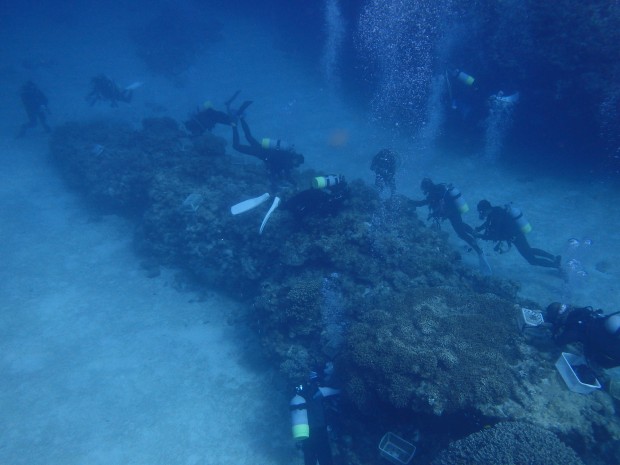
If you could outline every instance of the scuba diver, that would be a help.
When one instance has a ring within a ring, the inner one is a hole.
[[[47,106],[48,100],[44,93],[31,81],[27,81],[21,88],[20,93],[21,100],[28,117],[29,121],[22,125],[18,134],[17,138],[23,137],[28,129],[36,127],[39,122],[46,132],[51,132],[46,120],[46,114],[50,112]]]
[[[441,184],[434,184],[430,178],[424,178],[421,183],[421,190],[426,195],[426,200],[413,201],[413,206],[428,206],[429,212],[427,220],[432,219],[435,226],[439,227],[442,220],[448,219],[457,235],[460,238],[464,241],[477,253],[479,261],[479,268],[482,274],[487,275],[491,275],[491,270],[482,250],[477,243],[475,235],[474,229],[463,221],[461,215],[469,210],[469,209],[459,190],[451,185]]]
[[[327,216],[337,214],[344,205],[350,194],[348,185],[343,175],[335,175],[318,176],[312,179],[312,188],[304,190],[293,195],[284,201],[282,208],[290,212],[296,220],[313,215]]]
[[[333,460],[329,440],[329,410],[326,404],[330,399],[340,394],[340,390],[330,387],[323,386],[316,372],[311,372],[307,382],[296,387],[296,394],[290,402],[293,436],[295,440],[301,441],[301,445],[304,455],[304,465],[333,465]]]
[[[190,117],[188,121],[184,122],[185,128],[194,136],[200,136],[206,131],[210,131],[218,124],[231,126],[237,118],[230,108],[231,104],[241,91],[237,90],[225,103],[227,112],[220,111],[215,109],[211,101],[207,101],[203,104],[201,109],[197,109]],[[236,113],[242,113],[252,102],[248,100]]]
[[[116,83],[104,75],[102,74],[91,79],[91,90],[86,97],[87,101],[93,106],[99,101],[109,101],[111,107],[117,107],[119,101],[123,102],[130,103],[133,94],[133,90],[141,85],[141,83],[135,83],[124,89],[119,88]]]
[[[263,161],[268,172],[273,189],[278,191],[278,184],[285,182],[295,185],[296,184],[292,176],[293,170],[305,162],[303,155],[296,152],[293,146],[279,139],[275,140],[264,137],[260,143],[253,137],[244,116],[243,111],[253,102],[245,101],[235,115],[241,124],[248,145],[241,145],[239,135],[238,128],[236,122],[232,122],[233,140],[233,148],[239,152],[259,158]]]
[[[397,152],[389,149],[383,149],[376,154],[373,158],[370,167],[371,171],[375,172],[375,186],[381,194],[387,186],[390,190],[390,196],[393,196],[396,190],[395,177],[396,170],[399,163],[399,156]]]
[[[336,214],[343,206],[350,193],[347,183],[343,175],[316,176],[312,181],[312,187],[294,194],[285,200],[281,200],[282,192],[275,196],[271,206],[265,215],[259,229],[259,235],[262,233],[272,213],[282,204],[284,210],[288,210],[297,221],[305,217],[313,215],[327,216]],[[264,193],[263,195],[246,200],[232,206],[230,212],[234,215],[246,212],[259,206],[270,198],[270,193]]]
[[[608,369],[620,366],[620,312],[605,315],[601,309],[595,310],[591,307],[577,307],[556,302],[547,306],[545,320],[552,324],[552,337],[556,344],[561,346],[577,342],[582,344],[584,354],[588,362],[592,362],[597,367]]]
[[[481,234],[475,234],[479,239],[496,242],[494,250],[501,253],[507,252],[513,243],[520,254],[532,265],[560,269],[561,263],[561,256],[555,256],[543,250],[531,247],[526,238],[525,234],[531,230],[531,225],[524,219],[520,210],[510,206],[503,207],[493,206],[486,200],[481,200],[477,206],[480,220],[485,220],[483,224],[475,228],[476,233],[485,231]],[[509,244],[507,250],[502,249],[502,242]]]

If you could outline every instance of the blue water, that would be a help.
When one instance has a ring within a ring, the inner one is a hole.
[[[18,95],[21,85],[30,79],[49,97],[47,121],[53,130],[67,123],[113,118],[137,130],[145,117],[169,117],[181,123],[207,99],[219,109],[236,90],[242,91],[236,101],[254,100],[247,113],[256,137],[286,138],[304,153],[306,167],[374,184],[369,160],[387,146],[400,152],[397,192],[420,199],[419,181],[426,176],[458,185],[472,208],[465,220],[478,225],[474,205],[484,197],[496,204],[518,203],[534,226],[532,244],[580,261],[565,281],[530,266],[514,251],[501,256],[486,248],[495,276],[519,283],[521,297],[542,305],[559,299],[616,311],[620,305],[617,201],[620,164],[620,5],[609,1],[503,2],[359,0],[216,0],[212,1],[99,3],[95,2],[7,1],[0,8],[0,39],[1,226],[0,351],[0,464],[202,464],[303,463],[290,438],[287,406],[289,390],[275,366],[260,357],[261,324],[239,308],[256,296],[244,294],[231,301],[166,269],[152,280],[145,278],[132,248],[134,208],[124,208],[121,217],[64,186],[60,172],[48,163],[49,137],[39,123],[15,139],[27,118]],[[345,397],[343,412],[352,417],[337,431],[341,452],[348,447],[369,463],[377,463],[377,440],[389,429],[396,429],[419,447],[419,463],[428,463],[448,442],[489,426],[496,420],[467,411],[443,417],[399,411],[358,412]],[[558,433],[589,464],[613,463],[619,441],[606,431],[619,431],[617,405],[605,392],[585,398],[565,391],[552,404],[568,418],[544,414],[545,401],[528,420]],[[323,276],[317,303],[326,339],[335,353],[342,349],[354,309],[345,306],[347,281],[333,270]],[[103,73],[122,87],[135,86],[131,103],[86,102],[92,78]],[[232,150],[229,127],[218,126],[212,131],[223,139],[233,164],[252,163]],[[473,270],[478,263],[448,227],[448,241]],[[607,421],[609,429],[587,425],[588,408]],[[576,253],[566,241],[574,237],[593,241]],[[104,135],[84,156],[106,154]],[[571,422],[590,434],[583,440],[570,429]],[[343,452],[336,463],[357,463]],[[381,295],[360,289],[361,299]],[[390,218],[379,212],[376,227]],[[218,274],[205,263],[204,276]],[[225,199],[231,205],[244,199]]]

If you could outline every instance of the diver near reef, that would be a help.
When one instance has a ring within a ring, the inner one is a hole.
[[[488,105],[492,108],[497,108],[501,106],[508,106],[516,104],[519,101],[520,95],[518,91],[508,95],[501,91],[493,93],[488,89],[482,89],[478,80],[470,74],[457,68],[450,71],[445,70],[444,75],[450,101],[451,108],[458,111],[464,119],[469,119],[473,113],[478,113],[480,118]],[[485,98],[487,102],[486,107],[484,104]]]
[[[27,81],[20,89],[20,97],[24,108],[27,114],[29,121],[22,125],[18,134],[17,138],[23,137],[28,129],[36,127],[40,123],[46,133],[51,131],[46,121],[46,116],[49,111],[47,106],[48,100],[44,93],[31,81]]]
[[[488,200],[481,200],[477,206],[479,217],[485,223],[475,228],[476,233],[485,231],[481,234],[475,234],[479,239],[496,242],[494,249],[501,253],[507,251],[502,248],[502,243],[506,242],[509,248],[513,243],[520,254],[532,265],[560,269],[561,263],[561,256],[555,256],[543,250],[531,247],[526,238],[525,234],[531,230],[531,225],[524,219],[520,210],[510,206],[502,207],[492,206]]]
[[[343,175],[326,175],[313,178],[312,187],[289,195],[290,190],[285,190],[276,194],[271,206],[265,215],[259,229],[259,234],[261,234],[274,211],[282,204],[282,209],[289,211],[296,221],[314,215],[324,216],[337,214],[343,206],[350,193],[347,183]],[[264,193],[263,195],[245,200],[231,207],[231,214],[236,215],[254,209],[266,201],[271,197],[269,193]]]
[[[141,83],[135,83],[124,89],[119,88],[116,83],[104,75],[102,74],[91,79],[91,90],[85,99],[93,106],[99,101],[109,101],[111,107],[117,107],[119,101],[122,102],[130,103],[133,95],[133,89],[141,85]]]
[[[294,147],[279,139],[275,139],[263,138],[261,142],[257,141],[252,135],[249,127],[245,119],[244,111],[252,102],[247,100],[236,113],[233,118],[237,118],[241,125],[248,144],[243,146],[240,142],[238,128],[236,122],[232,122],[233,140],[233,148],[239,152],[256,157],[263,161],[268,172],[273,189],[277,190],[279,185],[284,182],[285,183],[295,184],[292,174],[294,169],[304,163],[304,159],[303,155],[296,152]]]
[[[350,192],[348,185],[343,175],[333,175],[320,176],[313,178],[311,188],[296,193],[283,201],[282,208],[290,212],[296,220],[315,215],[324,217],[337,214],[344,205],[344,202],[349,198]]]
[[[375,174],[375,186],[381,194],[386,188],[390,188],[390,196],[393,196],[396,190],[395,177],[396,170],[399,163],[399,155],[395,151],[388,149],[382,149],[373,157],[370,168]]]
[[[311,372],[307,382],[297,387],[295,395],[290,403],[293,436],[295,440],[300,441],[304,456],[304,465],[333,465],[333,460],[329,440],[329,417],[330,409],[327,403],[336,396],[340,394],[340,390],[331,387],[323,386],[316,372]]]
[[[413,206],[428,206],[429,212],[427,220],[432,219],[434,224],[439,227],[441,221],[448,219],[457,235],[464,241],[478,254],[479,262],[479,268],[482,274],[491,275],[491,270],[482,250],[477,243],[475,235],[474,229],[463,221],[461,215],[469,210],[467,204],[464,200],[459,190],[450,185],[433,183],[430,178],[424,178],[421,183],[421,190],[426,195],[426,200],[413,201]]]
[[[597,367],[608,369],[620,366],[620,311],[605,316],[602,309],[595,310],[591,307],[577,307],[556,302],[547,306],[545,320],[552,324],[552,337],[556,344],[560,346],[573,343],[581,343],[586,359]]]
[[[216,124],[231,125],[235,122],[235,116],[229,107],[233,101],[241,91],[236,91],[231,98],[225,102],[227,112],[215,109],[211,101],[206,101],[201,108],[196,110],[184,124],[186,129],[194,136],[200,136],[206,131],[212,131]],[[246,106],[239,109],[238,112],[242,113],[251,102],[250,101]]]

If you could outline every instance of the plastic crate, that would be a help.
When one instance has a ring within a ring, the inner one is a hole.
[[[585,358],[576,354],[566,353],[563,352],[556,362],[555,366],[564,380],[567,386],[571,391],[582,394],[587,394],[602,387],[597,378],[594,384],[583,383],[579,378],[573,367],[584,364],[586,364]]]
[[[382,437],[379,445],[380,455],[391,462],[398,465],[405,465],[409,463],[415,454],[416,448],[414,445],[406,441],[393,433],[389,432]]]

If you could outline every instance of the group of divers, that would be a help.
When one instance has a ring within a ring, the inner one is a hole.
[[[293,146],[279,139],[255,139],[250,130],[246,117],[246,111],[253,101],[244,101],[237,109],[232,106],[240,91],[225,102],[225,111],[218,110],[209,101],[193,112],[184,123],[185,128],[192,137],[199,137],[219,124],[232,127],[232,145],[235,151],[261,159],[267,171],[274,199],[263,220],[258,232],[262,233],[270,216],[280,205],[298,217],[314,213],[337,212],[348,195],[348,187],[343,175],[331,175],[314,177],[311,188],[300,191],[295,189],[294,170],[304,163],[304,158]],[[464,222],[461,215],[469,209],[459,190],[450,184],[434,182],[425,177],[420,184],[424,199],[412,201],[414,206],[428,206],[428,219],[436,226],[447,219],[455,232],[479,257],[480,272],[488,276],[491,271],[477,239],[495,242],[494,250],[503,254],[512,245],[532,265],[556,269],[562,274],[561,257],[529,245],[526,235],[531,229],[520,210],[512,206],[493,206],[486,198],[477,203],[477,210],[482,224],[474,228]],[[584,378],[595,376],[607,380],[605,370],[620,366],[620,312],[606,314],[603,310],[554,302],[549,305],[544,313],[545,327],[549,329],[553,340],[560,346],[577,343],[581,345],[584,362],[580,365]],[[333,413],[333,400],[341,391],[329,385],[337,385],[332,362],[327,362],[324,368],[311,372],[306,381],[298,386],[290,405],[293,435],[304,452],[304,465],[331,465],[333,461],[329,442]],[[32,82],[28,81],[21,87],[20,96],[29,120],[21,126],[17,137],[23,137],[28,130],[40,124],[47,133],[51,130],[46,120],[48,100],[44,93]],[[399,163],[399,155],[391,149],[382,149],[373,157],[370,168],[375,174],[375,186],[381,194],[388,191],[391,198],[396,190],[395,176]],[[125,88],[118,87],[115,82],[102,74],[91,80],[91,89],[86,98],[91,105],[103,100],[115,107],[120,102],[130,103],[133,91],[141,84],[137,83]],[[232,205],[231,213],[236,215],[257,207],[272,196],[268,193]],[[240,143],[239,124],[247,143]]]

